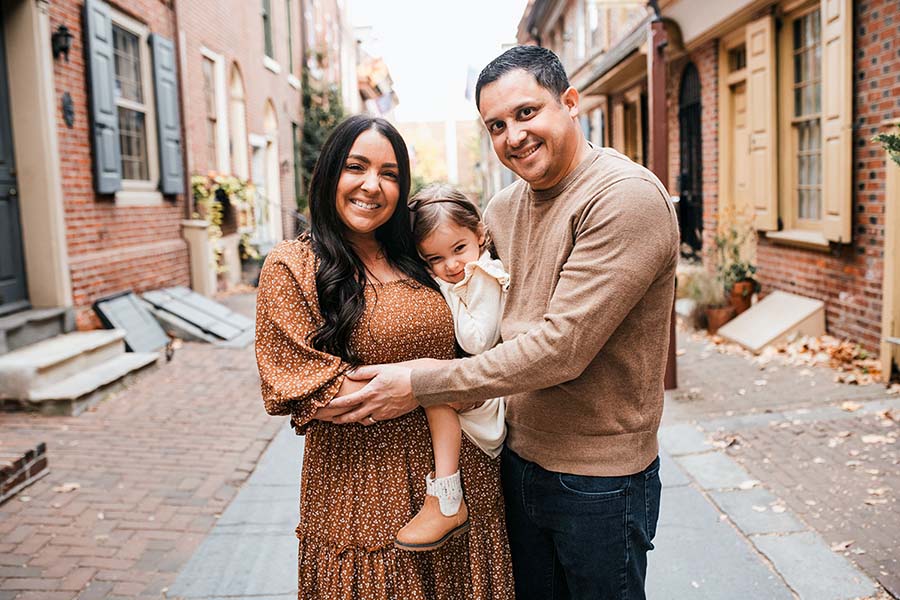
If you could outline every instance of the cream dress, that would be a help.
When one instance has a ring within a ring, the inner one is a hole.
[[[436,278],[441,292],[450,308],[453,318],[456,340],[464,351],[473,355],[482,353],[496,345],[500,337],[500,320],[510,279],[500,260],[491,258],[489,252],[484,252],[479,259],[466,265],[464,279],[454,284]],[[477,408],[459,413],[461,429],[470,440],[493,459],[499,455],[506,435],[505,416],[505,399],[493,398]]]

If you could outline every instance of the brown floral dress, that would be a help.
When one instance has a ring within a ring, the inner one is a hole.
[[[315,411],[329,402],[340,388],[347,365],[340,358],[314,350],[306,338],[320,320],[314,277],[316,261],[307,239],[283,242],[271,251],[261,273],[257,309],[256,350],[265,409],[271,414],[290,414],[297,432],[306,436],[301,482],[299,538],[299,598],[304,600],[389,599],[513,599],[513,584],[498,465],[463,437],[460,465],[471,521],[471,531],[433,552],[413,553],[401,551],[393,547],[396,532],[418,511],[424,500],[424,477],[434,466],[428,427],[422,408],[402,417],[367,427],[356,424],[338,425],[314,420]],[[387,363],[425,357],[445,359],[454,357],[453,322],[448,308],[439,293],[407,280],[366,286],[366,310],[350,341],[365,364]]]

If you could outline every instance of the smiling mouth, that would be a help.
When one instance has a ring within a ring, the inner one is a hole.
[[[355,206],[368,210],[372,210],[376,209],[380,207],[380,205],[376,203],[368,203],[361,200],[355,199],[350,199],[349,202]]]
[[[514,154],[510,152],[510,157],[512,158],[521,160],[529,157],[537,151],[540,147],[542,143],[538,143],[533,146],[523,151]]]

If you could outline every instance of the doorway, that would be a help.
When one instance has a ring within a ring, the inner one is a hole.
[[[684,257],[699,260],[702,252],[703,219],[702,170],[701,97],[701,90],[699,76],[696,66],[689,62],[682,76],[679,98],[679,137],[680,153],[679,192],[679,222],[681,237],[681,252]]]
[[[12,123],[10,107],[6,55],[4,12],[0,11],[0,315],[28,308],[29,304],[27,292],[22,242],[22,233],[18,190],[14,157]]]

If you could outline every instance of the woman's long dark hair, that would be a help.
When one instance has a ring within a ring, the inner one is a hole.
[[[407,148],[399,132],[386,120],[358,114],[345,120],[336,127],[325,142],[312,173],[309,191],[312,248],[319,261],[315,277],[319,308],[324,321],[312,334],[310,342],[315,349],[338,356],[353,366],[361,364],[360,358],[351,347],[350,338],[365,309],[364,289],[366,277],[364,264],[344,236],[344,227],[336,208],[337,187],[352,145],[363,131],[375,130],[391,143],[397,162],[400,193],[396,208],[389,220],[374,232],[391,266],[419,284],[438,289],[416,251],[411,232],[407,202],[410,189],[410,168]]]

